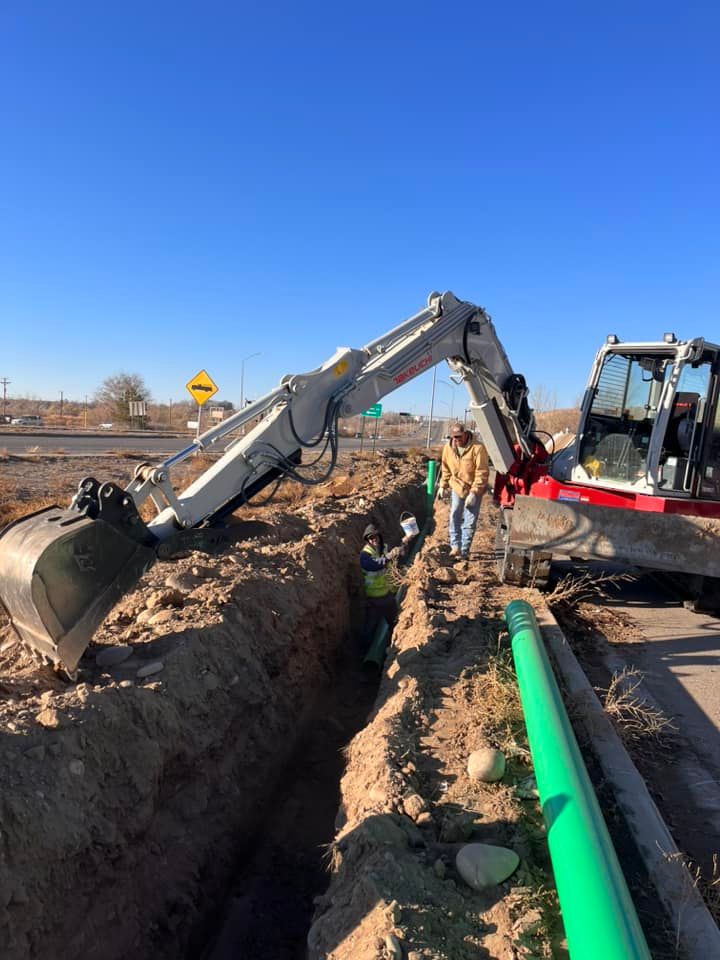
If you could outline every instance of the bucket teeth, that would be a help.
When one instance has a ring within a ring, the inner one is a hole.
[[[54,506],[15,522],[0,533],[0,600],[8,612],[12,625],[22,642],[42,656],[61,666],[70,674],[74,671],[94,632],[118,600],[131,589],[156,559],[156,552],[151,547],[129,537],[115,526],[100,519],[91,519],[76,511]]]

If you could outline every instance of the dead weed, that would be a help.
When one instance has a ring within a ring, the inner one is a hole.
[[[648,703],[637,691],[643,679],[643,674],[636,667],[625,667],[621,672],[613,674],[609,687],[605,692],[604,701],[604,709],[617,725],[624,739],[637,741],[650,737],[660,740],[664,735],[679,730],[662,711]]]

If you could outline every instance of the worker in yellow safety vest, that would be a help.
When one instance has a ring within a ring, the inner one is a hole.
[[[399,614],[393,586],[388,575],[388,563],[405,555],[407,543],[411,537],[405,537],[400,545],[389,550],[385,549],[384,540],[378,528],[372,523],[365,528],[363,535],[364,545],[360,554],[360,565],[363,574],[366,598],[365,620],[361,639],[362,649],[364,653],[371,643],[374,631],[383,618],[391,631]]]

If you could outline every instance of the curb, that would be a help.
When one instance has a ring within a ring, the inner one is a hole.
[[[691,960],[706,960],[710,957],[720,957],[720,932],[697,889],[680,853],[643,779],[626,750],[553,615],[546,607],[535,611],[542,633],[563,682],[573,721],[581,724],[591,741],[604,775],[612,786],[617,802],[633,836],[648,874],[670,918],[676,937],[676,944],[684,949]]]

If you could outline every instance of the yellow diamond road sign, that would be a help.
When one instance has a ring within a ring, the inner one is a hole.
[[[218,388],[205,370],[200,370],[185,386],[198,404],[200,406],[204,405],[208,400],[218,392]]]

